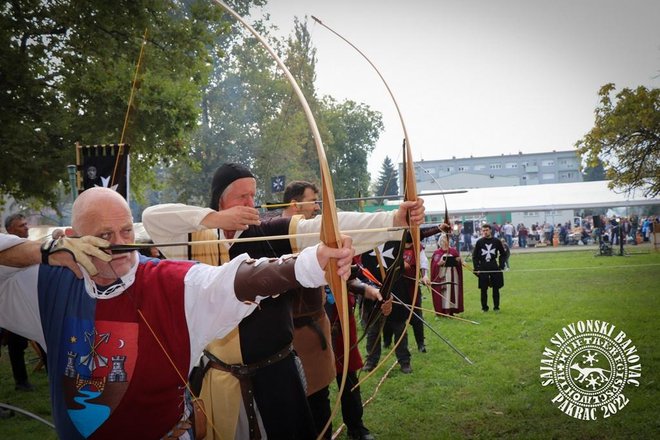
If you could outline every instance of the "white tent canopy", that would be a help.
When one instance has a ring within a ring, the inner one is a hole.
[[[660,198],[644,198],[642,190],[637,190],[630,193],[622,193],[614,191],[608,188],[609,181],[592,181],[585,182],[499,187],[468,189],[466,193],[446,195],[447,205],[452,215],[471,214],[479,214],[499,212],[544,211],[591,208],[608,208],[653,205],[660,204]],[[425,201],[426,212],[430,215],[444,213],[445,205],[442,195],[432,195],[426,196],[422,195]]]

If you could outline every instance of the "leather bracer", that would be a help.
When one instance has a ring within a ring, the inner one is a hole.
[[[302,286],[296,281],[295,268],[296,256],[289,256],[278,259],[247,260],[240,265],[236,273],[234,284],[235,293],[238,300],[251,302],[255,300],[257,296],[271,296],[281,294],[287,291]]]

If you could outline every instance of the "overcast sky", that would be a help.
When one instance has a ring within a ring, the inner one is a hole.
[[[293,26],[293,17],[315,16],[360,48],[379,69],[389,84],[400,106],[410,139],[415,160],[537,152],[570,149],[593,125],[593,112],[598,103],[597,92],[602,85],[612,81],[618,87],[660,87],[660,0],[409,0],[396,2],[388,0],[271,0],[266,10],[271,14],[271,20],[287,35]],[[403,134],[395,108],[375,72],[353,49],[309,17],[309,27],[318,56],[317,87],[321,94],[366,103],[383,114],[385,129],[370,159],[369,169],[375,179],[386,154],[399,163]]]

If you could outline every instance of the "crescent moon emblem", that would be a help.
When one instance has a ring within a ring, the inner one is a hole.
[[[125,343],[126,342],[122,339],[119,339],[119,347],[117,348],[121,348],[120,349],[124,347]]]

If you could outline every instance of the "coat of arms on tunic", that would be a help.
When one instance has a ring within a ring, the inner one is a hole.
[[[83,436],[88,437],[108,419],[123,397],[128,387],[135,368],[137,351],[138,329],[137,323],[70,319],[65,326],[65,334],[68,339],[62,346],[66,351],[62,387],[68,413],[74,425]]]

